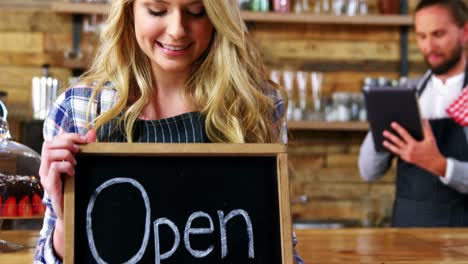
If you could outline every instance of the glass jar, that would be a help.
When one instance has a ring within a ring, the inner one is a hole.
[[[335,92],[332,97],[333,105],[333,109],[335,112],[336,121],[341,121],[343,122],[350,121],[351,117],[351,113],[349,105],[350,103],[350,94],[345,92]]]
[[[270,8],[269,7],[269,1],[267,0],[254,0],[250,1],[250,7],[252,11],[261,12],[268,12]]]
[[[359,11],[359,15],[368,15],[369,11],[369,6],[367,0],[359,0],[359,5],[358,9]]]
[[[0,116],[0,217],[5,218],[19,218],[40,217],[44,215],[45,207],[42,202],[42,198],[44,192],[38,175],[40,163],[40,155],[29,147],[11,140],[8,123],[6,120],[7,114],[6,108],[0,100],[0,105],[2,110]]]
[[[363,94],[361,93],[354,93],[351,95],[350,110],[350,119],[353,121],[357,121],[361,120],[361,112],[364,107],[363,105],[364,103]]]

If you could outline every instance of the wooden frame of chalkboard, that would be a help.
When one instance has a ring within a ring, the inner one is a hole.
[[[197,182],[189,182],[194,178],[217,171],[226,169],[222,176],[228,175],[232,169],[234,174],[218,181],[222,186],[225,182],[235,188],[239,186],[250,186],[260,193],[265,189],[265,198],[260,194],[254,194],[253,200],[247,199],[251,190],[236,190],[231,193],[228,186],[219,192],[221,197],[225,193],[232,196],[234,200],[246,196],[244,203],[251,211],[255,211],[252,215],[252,220],[258,210],[259,217],[265,217],[260,224],[256,223],[248,218],[247,210],[218,210],[218,215],[206,207],[190,216],[185,227],[185,233],[182,225],[182,234],[178,234],[177,226],[171,220],[172,215],[151,220],[154,227],[150,232],[154,239],[150,244],[154,242],[154,252],[143,242],[138,252],[130,259],[125,256],[126,263],[148,263],[148,257],[145,262],[139,261],[143,255],[150,254],[155,263],[163,263],[176,252],[188,251],[193,256],[197,256],[196,260],[188,262],[186,258],[176,263],[225,263],[221,261],[205,261],[204,257],[211,253],[210,257],[216,255],[221,258],[230,257],[236,253],[227,256],[229,252],[235,251],[232,245],[226,245],[226,231],[224,227],[229,230],[227,222],[234,218],[236,212],[244,216],[247,232],[240,240],[248,244],[248,252],[249,262],[233,258],[226,263],[276,263],[293,264],[292,227],[290,209],[286,146],[278,144],[160,144],[152,143],[148,144],[128,143],[92,143],[80,147],[80,152],[77,156],[76,177],[66,177],[64,193],[64,216],[65,250],[64,263],[69,264],[82,262],[81,255],[88,255],[87,263],[91,259],[97,263],[105,263],[95,245],[100,243],[95,230],[90,227],[100,219],[98,212],[107,210],[113,200],[109,198],[109,202],[105,202],[106,207],[100,207],[99,202],[102,198],[97,199],[97,194],[102,195],[111,184],[105,184],[112,181],[116,184],[114,176],[129,168],[135,169],[145,167],[139,171],[149,175],[158,168],[158,172],[168,170],[168,177],[153,178],[158,184],[153,183],[140,185],[136,182],[127,182],[140,191],[139,201],[145,201],[145,205],[140,206],[153,213],[146,202],[148,199],[151,208],[153,206],[152,195],[165,192],[167,188],[147,192],[143,186],[159,186],[164,185],[166,180],[177,178],[170,172],[175,169],[180,175],[189,174],[197,168],[203,169],[202,173],[190,175],[196,177],[186,177],[183,184],[169,180],[168,186],[197,185]],[[211,245],[207,251],[192,249],[190,238],[192,234],[192,243],[197,243],[193,237],[213,237],[214,230],[213,219],[216,224],[219,216],[218,230],[221,238],[216,246],[201,239],[197,249],[206,247],[207,243]],[[172,233],[166,230],[166,235],[174,236],[171,250],[167,250],[168,246],[156,241],[156,237],[164,235],[162,229],[159,234],[159,225],[172,228]],[[181,191],[188,194],[190,202],[197,201],[198,197],[212,192],[205,189],[200,193],[190,196],[191,190],[185,189]],[[211,223],[209,228],[194,228],[191,224],[196,219],[201,220],[207,220]],[[106,235],[101,235],[107,240],[113,239],[114,233],[124,232],[127,228],[110,228],[111,232]],[[208,196],[201,200],[220,201],[214,203],[221,207],[229,203],[218,197],[214,199]],[[107,174],[109,170],[113,170],[112,175],[104,178],[108,180],[104,184],[95,179]],[[260,238],[253,239],[256,228],[262,229]],[[142,241],[148,241],[147,231],[145,227]],[[107,223],[98,227],[98,233],[107,228]],[[104,197],[113,197],[109,187]],[[153,216],[146,213],[146,227],[148,222]],[[180,203],[171,207],[184,207],[186,203]],[[115,211],[111,211],[100,214],[110,216]],[[215,185],[220,177],[211,177],[210,181],[214,179]],[[86,246],[81,247],[80,243],[84,243],[87,234]],[[81,253],[82,247],[91,252]],[[151,179],[150,175],[137,179]],[[134,200],[131,207],[138,207]],[[271,240],[270,244],[264,246],[263,243]],[[112,248],[112,254],[120,250]],[[256,207],[249,208],[251,204],[258,204]],[[257,178],[262,180],[251,184]],[[176,203],[171,197],[171,202],[166,204]],[[93,210],[94,206],[103,210]],[[184,241],[178,245],[177,239]],[[121,219],[123,212],[116,218]],[[99,183],[89,184],[88,181]],[[165,166],[170,169],[160,169]],[[205,212],[211,212],[212,217]],[[127,215],[141,215],[128,213]],[[178,193],[173,190],[169,193]],[[87,226],[84,231],[81,227]],[[120,189],[115,191],[122,193]],[[182,248],[185,241],[185,249]],[[230,226],[234,225],[231,220]],[[189,241],[187,245],[186,236]],[[186,168],[184,172],[182,167]]]

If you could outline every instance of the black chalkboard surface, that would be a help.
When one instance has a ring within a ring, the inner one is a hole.
[[[118,143],[94,143],[85,146],[77,156],[76,177],[66,179],[65,198],[65,263],[216,263],[269,264],[292,263],[292,250],[288,184],[284,146],[269,144],[140,144]]]

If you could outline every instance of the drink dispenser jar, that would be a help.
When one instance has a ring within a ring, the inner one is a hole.
[[[45,211],[45,207],[42,202],[44,192],[39,180],[40,155],[30,148],[11,139],[7,118],[7,110],[4,104],[0,100],[0,218],[27,218],[42,217]]]

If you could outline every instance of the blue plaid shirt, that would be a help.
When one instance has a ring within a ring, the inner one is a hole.
[[[87,129],[87,124],[91,122],[97,116],[98,112],[102,113],[110,109],[116,101],[117,97],[117,92],[111,88],[103,90],[94,100],[91,107],[90,115],[86,119],[86,114],[88,105],[93,88],[85,87],[75,87],[60,95],[51,107],[48,116],[44,122],[43,134],[46,141],[52,140],[56,136],[63,133],[78,133],[85,136]],[[51,200],[45,192],[43,201],[47,208],[46,210],[42,229],[41,229],[35,256],[34,263],[61,263],[61,261],[56,255],[54,251],[52,237],[53,239],[53,231],[55,226],[56,216],[52,208]],[[280,96],[272,94],[271,96],[275,101],[275,105],[278,115],[274,120],[282,120],[278,117],[284,115],[284,106],[283,101]],[[285,122],[281,124],[275,124],[276,127],[280,127],[282,143],[287,143],[287,138]],[[302,259],[294,252],[296,262],[300,264],[304,263]],[[293,233],[293,242],[294,246],[298,243]]]

